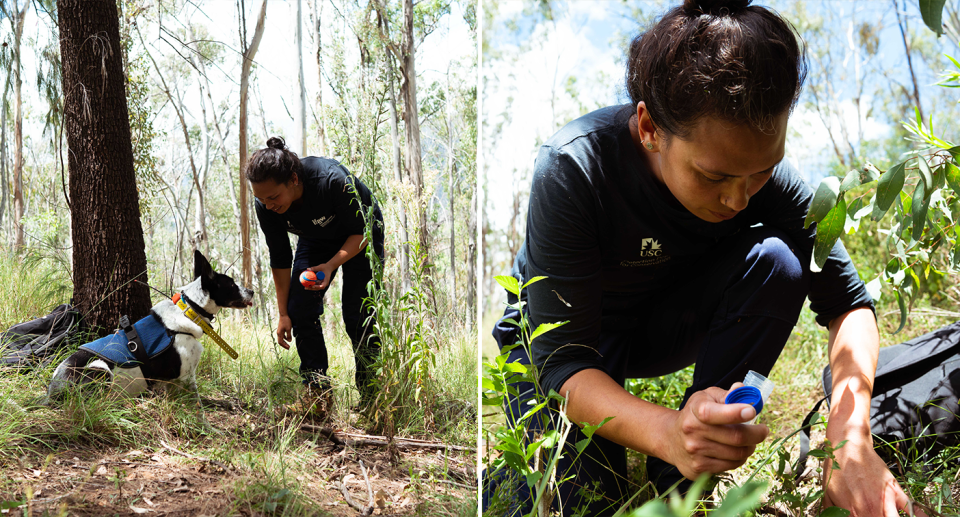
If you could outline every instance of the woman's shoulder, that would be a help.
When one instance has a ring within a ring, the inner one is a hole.
[[[630,105],[616,105],[602,108],[583,115],[568,123],[543,144],[560,150],[582,146],[595,147],[602,144],[605,138],[616,138],[622,131],[627,130],[627,123],[631,112]]]

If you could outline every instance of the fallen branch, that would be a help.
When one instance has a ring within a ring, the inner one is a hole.
[[[302,424],[299,429],[317,433],[326,437],[336,444],[341,445],[360,446],[364,445],[383,446],[388,444],[390,440],[384,436],[352,434],[334,430],[333,428]],[[399,448],[411,448],[444,449],[476,452],[476,448],[452,445],[439,442],[395,437],[392,442]]]

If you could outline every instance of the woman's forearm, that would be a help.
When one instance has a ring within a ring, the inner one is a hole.
[[[272,269],[272,273],[275,286],[279,315],[280,317],[287,316],[287,306],[291,276],[291,269],[287,268],[288,269]]]

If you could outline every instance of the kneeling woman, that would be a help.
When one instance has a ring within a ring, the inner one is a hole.
[[[301,362],[300,373],[306,386],[317,391],[329,390],[329,381],[325,379],[329,363],[321,326],[324,294],[338,269],[343,269],[342,298],[343,321],[354,348],[356,367],[356,381],[363,405],[372,395],[372,365],[379,353],[379,338],[372,334],[372,309],[363,303],[373,272],[364,249],[370,243],[382,261],[384,236],[382,214],[369,189],[336,160],[320,157],[307,157],[301,160],[294,152],[288,150],[280,137],[268,139],[266,148],[256,151],[244,171],[256,198],[256,212],[269,249],[270,263],[276,289],[279,317],[276,331],[278,343],[288,350],[292,332]],[[324,275],[316,286],[304,287],[298,279],[306,269]],[[371,206],[374,218],[372,243],[364,240],[364,213],[370,213]],[[295,256],[291,251],[288,232],[299,236]]]

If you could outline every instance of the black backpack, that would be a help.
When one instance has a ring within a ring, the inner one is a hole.
[[[957,402],[960,391],[960,321],[903,343],[880,349],[871,405],[871,430],[877,439],[875,443],[888,443],[897,448],[902,455],[912,450],[921,457],[931,457],[946,447],[960,443],[960,409]],[[809,448],[809,425],[814,413],[818,411],[825,400],[828,404],[832,386],[831,370],[828,365],[823,372],[823,388],[826,396],[818,402],[802,423],[803,431],[800,436],[801,454],[796,471],[798,480],[802,474]]]
[[[46,316],[15,325],[0,334],[0,367],[31,368],[45,365],[52,361],[56,352],[70,344],[79,333],[81,316],[72,305],[64,304],[59,306]]]

